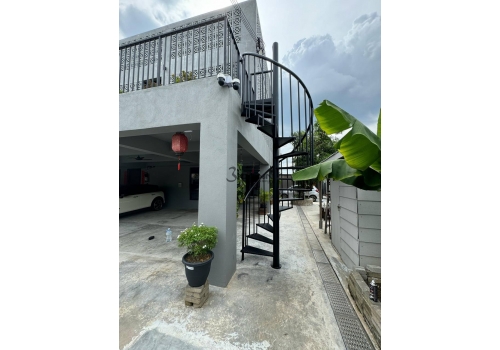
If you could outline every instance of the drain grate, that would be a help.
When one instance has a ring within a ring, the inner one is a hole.
[[[325,282],[324,283],[325,288],[333,309],[335,315],[338,313],[353,317],[357,317],[357,315],[354,311],[350,302],[345,294],[341,285],[337,283]]]
[[[322,263],[317,263],[318,268],[322,279],[325,282],[332,282],[339,283],[339,281],[332,268],[330,264]]]
[[[313,254],[315,258],[316,262],[325,263],[329,263],[328,259],[323,251],[324,250],[314,250],[313,248]]]
[[[309,240],[310,245],[313,250],[320,250],[322,249],[319,243],[318,242],[310,241]]]
[[[346,348],[348,350],[375,350],[353,307],[329,261],[320,245],[318,240],[309,222],[303,212],[302,208],[297,207],[297,210],[302,220],[303,226],[313,254],[329,300]]]
[[[309,241],[317,242],[317,239],[315,235],[313,234],[308,234],[306,235]]]
[[[362,326],[357,318],[348,317],[335,314],[335,316],[345,344],[347,349],[360,350],[372,350],[374,349],[364,330]]]

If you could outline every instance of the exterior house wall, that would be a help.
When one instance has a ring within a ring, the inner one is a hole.
[[[332,243],[338,250],[345,264],[351,268],[355,266],[365,266],[368,264],[381,265],[381,192],[371,191],[365,191],[338,181],[331,181],[332,205]]]
[[[200,151],[199,164],[200,172],[198,212],[198,221],[218,228],[218,244],[214,250],[215,256],[209,278],[211,284],[225,287],[236,270],[236,215],[226,215],[233,212],[236,205],[236,182],[229,182],[225,179],[231,178],[232,168],[237,165],[237,145],[239,140],[247,145],[249,151],[265,164],[270,164],[272,160],[272,148],[267,137],[252,124],[246,123],[240,114],[241,101],[238,92],[232,89],[220,87],[215,79],[207,78],[148,89],[120,95],[120,136],[131,136],[138,132],[142,133],[152,129],[157,131],[172,125],[193,124],[200,123]]]
[[[215,76],[120,94],[119,99],[119,123],[120,137],[135,136],[166,132],[174,126],[198,124],[200,129],[199,160],[199,197],[198,204],[198,223],[218,227],[218,243],[214,250],[215,255],[209,277],[210,284],[225,287],[233,275],[236,268],[236,195],[236,182],[228,181],[234,171],[230,168],[237,166],[237,147],[238,143],[263,164],[272,164],[272,140],[257,130],[256,126],[245,122],[241,115],[241,98],[236,90],[219,86]],[[120,45],[125,45],[146,39],[216,18],[221,14],[227,15],[235,36],[240,53],[256,51],[255,42],[242,22],[239,11],[230,6],[226,8],[188,19],[128,38],[120,40]],[[183,163],[179,174],[175,168],[167,174],[162,170],[156,168],[148,170],[152,184],[156,175],[160,176],[164,175],[164,182],[167,187],[167,207],[172,199],[168,191],[186,191],[189,199],[189,185],[178,190],[176,176],[182,176],[183,170],[191,166]],[[260,32],[256,0],[250,0],[239,4],[254,31]],[[162,185],[155,179],[154,184]]]

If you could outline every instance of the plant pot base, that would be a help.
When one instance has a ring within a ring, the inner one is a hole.
[[[185,306],[192,306],[196,308],[201,308],[208,298],[209,294],[209,284],[208,278],[204,285],[199,287],[190,287],[189,284],[186,286],[185,295]]]

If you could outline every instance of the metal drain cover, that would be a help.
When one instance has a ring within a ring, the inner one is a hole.
[[[335,314],[335,317],[339,326],[345,345],[348,350],[374,350],[373,346],[370,341],[365,332],[364,329],[357,318],[343,316],[341,315]]]
[[[320,245],[318,240],[309,222],[303,213],[303,209],[297,206],[297,210],[300,215],[308,241],[314,257],[328,297],[344,343],[347,350],[375,350],[349,299],[328,259]]]
[[[315,258],[316,262],[327,263],[329,263],[328,259],[323,251],[324,250],[314,250],[313,248],[313,254]]]
[[[333,269],[329,264],[325,263],[317,263],[318,268],[322,279],[325,282],[330,282],[339,283],[339,281],[333,270]]]

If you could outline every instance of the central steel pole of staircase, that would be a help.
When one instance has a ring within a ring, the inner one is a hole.
[[[279,235],[280,231],[279,192],[279,158],[278,160],[279,152],[278,136],[279,137],[278,129],[279,119],[278,121],[279,111],[279,67],[273,64],[273,83],[272,81],[273,88],[272,92],[273,120],[274,127],[273,148],[273,262],[271,267],[277,269],[281,269],[280,258],[280,252]],[[274,42],[272,47],[273,49],[273,60],[278,61],[278,43]]]

